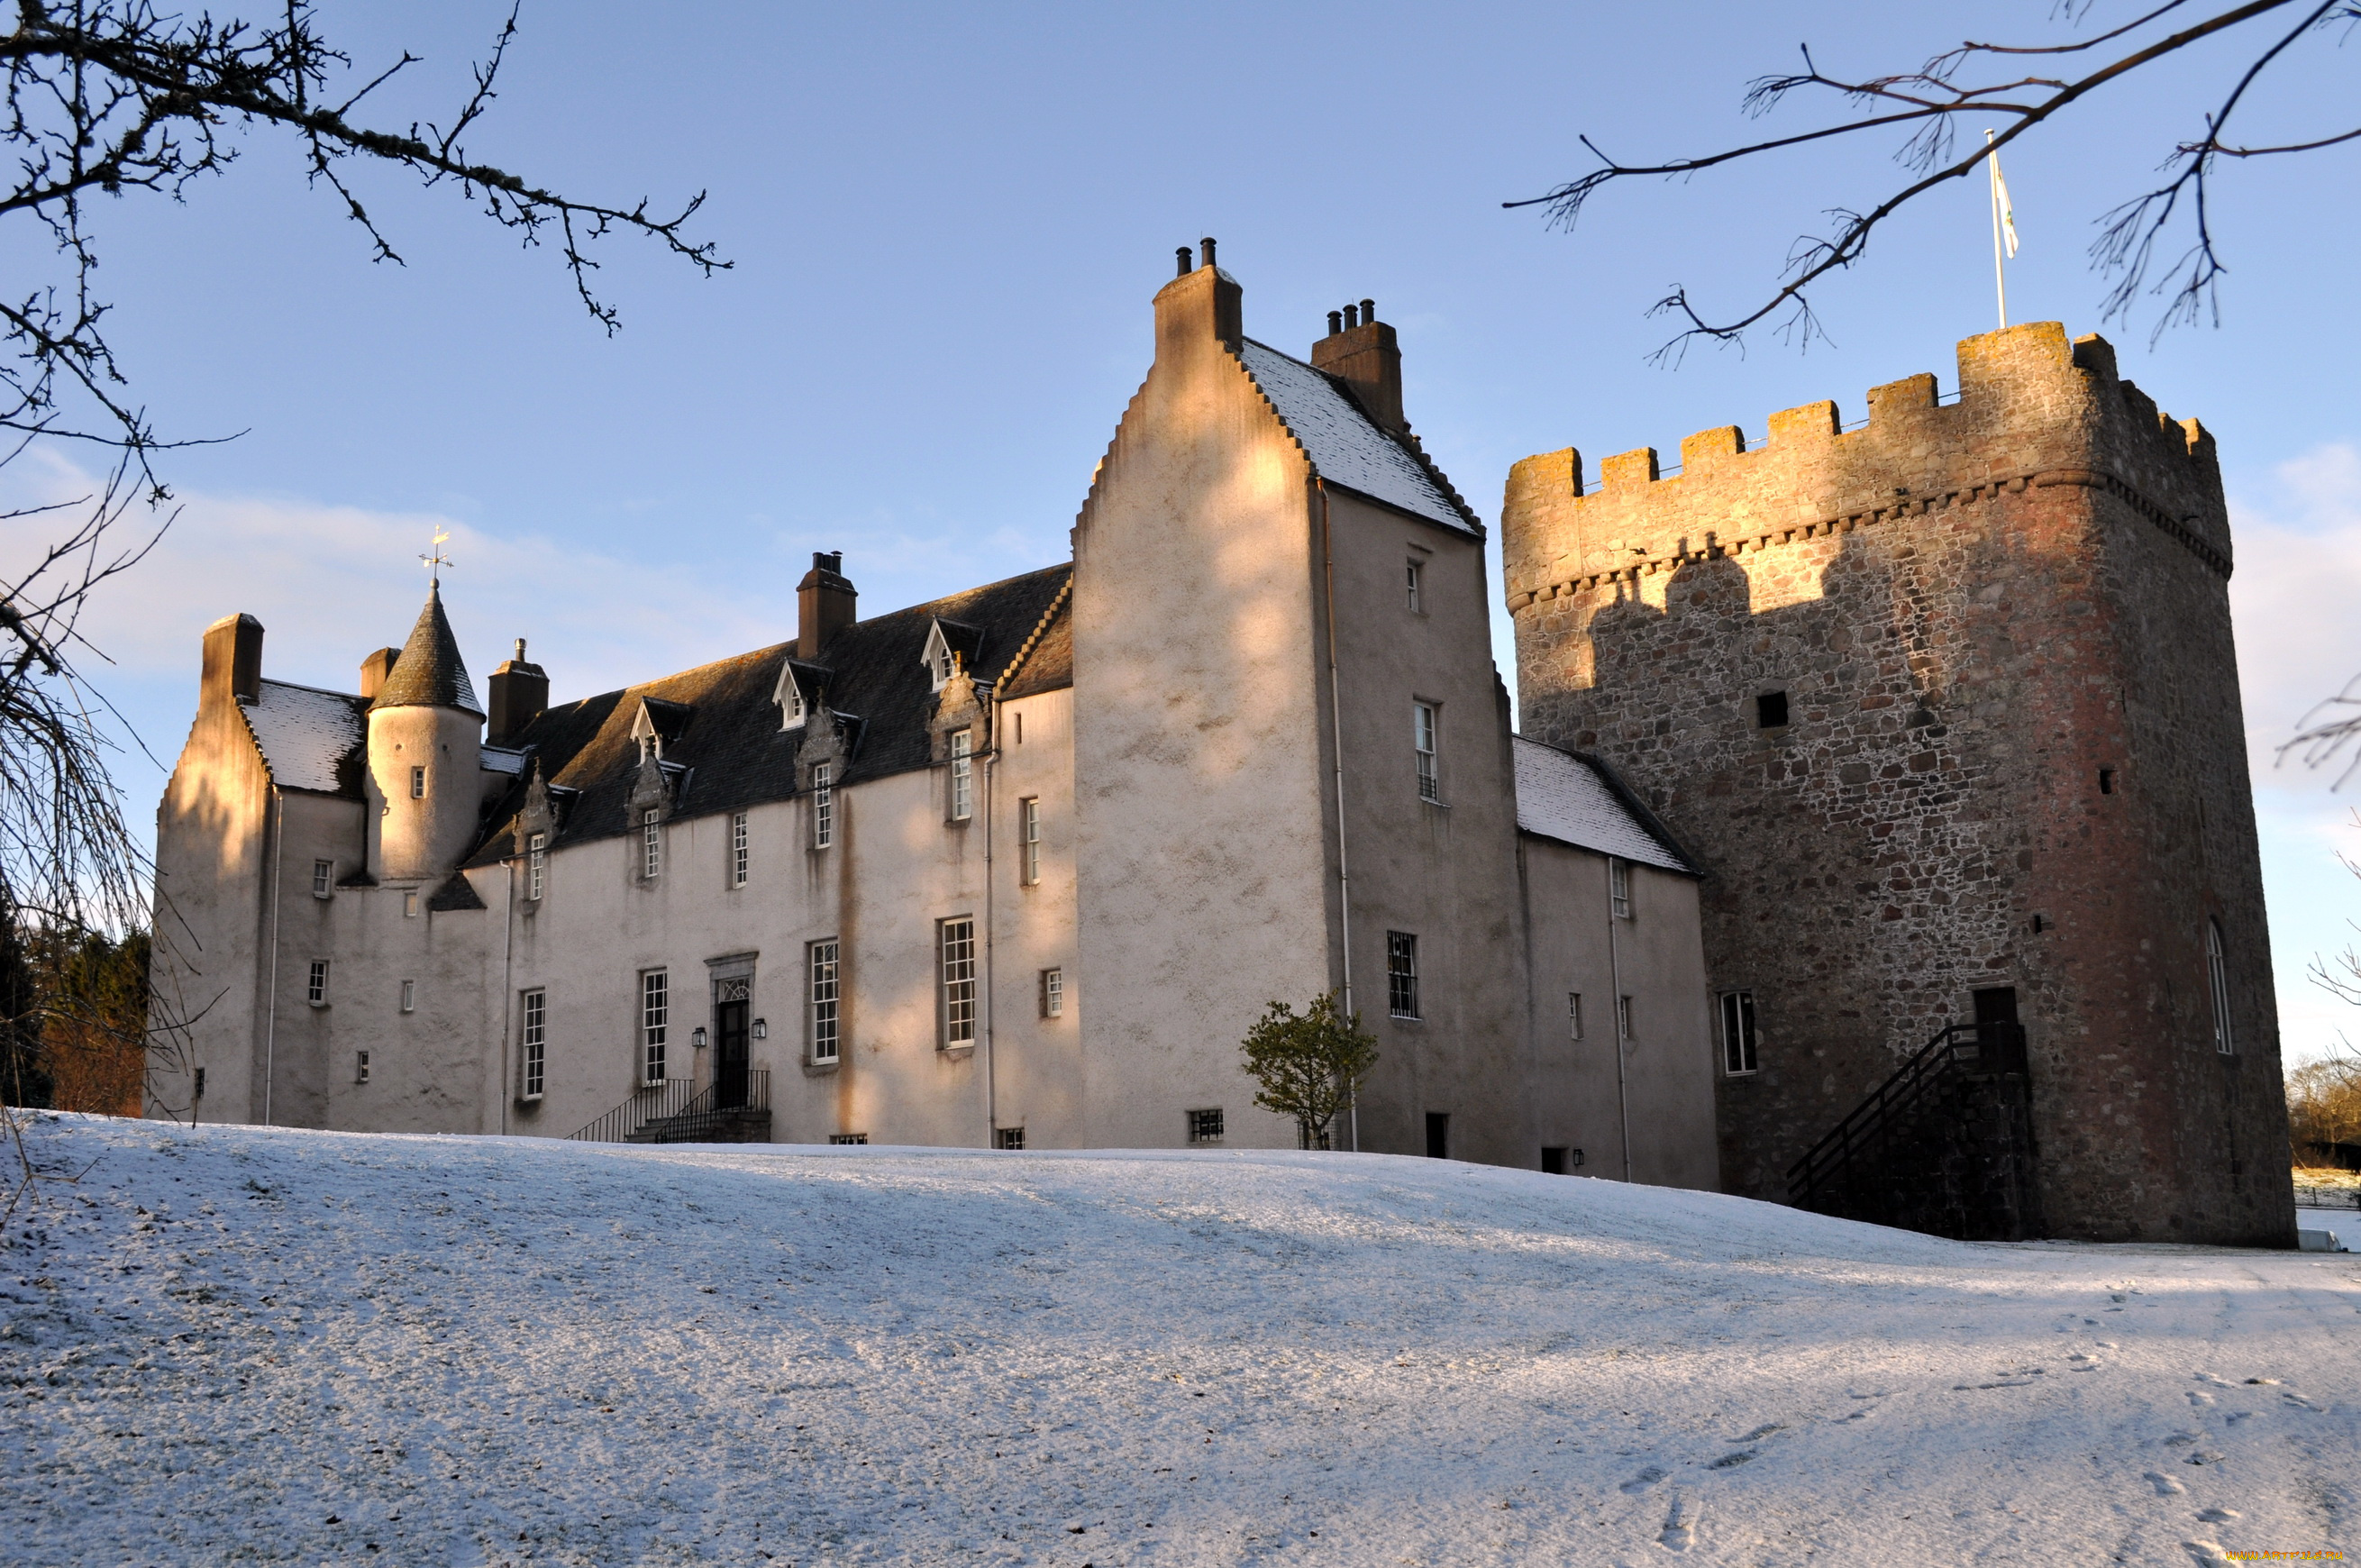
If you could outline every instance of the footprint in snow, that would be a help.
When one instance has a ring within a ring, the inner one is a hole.
[[[2213,1564],[2229,1561],[2227,1554],[2221,1546],[2213,1542],[2197,1540],[2192,1540],[2181,1543],[2193,1561],[2200,1564]]]
[[[1635,1495],[1645,1490],[1665,1478],[1667,1472],[1653,1464],[1645,1467],[1636,1475],[1621,1485],[1620,1489],[1627,1495]]]
[[[1675,1499],[1659,1539],[1660,1544],[1675,1552],[1686,1552],[1694,1542],[1698,1508],[1687,1495],[1678,1495]]]
[[[2237,1519],[2243,1517],[2239,1510],[2218,1508],[2209,1508],[2201,1511],[2196,1517],[2202,1522],[2221,1523]]]
[[[2180,1483],[2160,1473],[2151,1471],[2145,1474],[2144,1478],[2152,1485],[2158,1497],[2166,1497],[2185,1493],[2186,1487]]]

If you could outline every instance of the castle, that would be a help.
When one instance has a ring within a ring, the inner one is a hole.
[[[1718,1025],[1718,1118],[1726,1190],[1802,1202],[1833,1172],[1829,1208],[1962,1234],[2289,1245],[2293,1227],[2274,994],[2226,589],[2233,549],[2213,440],[2193,420],[2175,423],[2117,370],[2107,343],[2028,323],[1961,343],[1954,395],[1924,374],[1873,389],[1858,429],[1825,401],[1771,415],[1763,440],[1721,426],[1687,438],[1672,470],[1649,449],[1606,458],[1593,486],[1573,449],[1527,458],[1512,470],[1501,526],[1526,733],[1608,759],[1697,856]]]
[[[1345,1146],[1713,1188],[1713,1025],[1693,863],[1605,762],[1516,736],[1490,651],[1483,529],[1403,420],[1398,339],[1367,300],[1334,314],[1305,361],[1245,336],[1241,291],[1207,242],[1155,296],[1155,358],[1090,486],[1066,564],[864,620],[843,556],[819,555],[796,589],[792,639],[663,679],[563,703],[521,642],[478,695],[436,588],[403,646],[369,653],[354,693],[268,679],[259,622],[232,614],[205,631],[197,716],[158,812],[157,1025],[181,1045],[150,1088],[154,1115],[360,1130],[1041,1147],[1292,1146],[1294,1124],[1255,1105],[1237,1043],[1268,1003],[1335,992],[1378,1038],[1378,1066],[1334,1136]]]

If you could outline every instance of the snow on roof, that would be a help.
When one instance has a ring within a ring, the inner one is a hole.
[[[485,744],[480,749],[480,764],[484,771],[519,777],[523,773],[529,754],[522,750]]]
[[[1444,490],[1416,457],[1371,422],[1362,410],[1323,372],[1256,341],[1246,340],[1240,350],[1243,361],[1324,479],[1465,533],[1474,532],[1469,516]]]
[[[1590,760],[1515,735],[1512,746],[1518,825],[1521,830],[1642,864],[1693,874],[1697,869],[1635,815]]]
[[[241,707],[271,777],[282,787],[333,794],[340,792],[339,763],[366,741],[366,701],[360,697],[264,679],[257,700]]]

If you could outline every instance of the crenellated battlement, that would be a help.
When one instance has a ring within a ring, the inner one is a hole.
[[[1865,420],[1848,429],[1834,400],[1813,402],[1771,414],[1763,440],[1751,443],[1739,425],[1712,426],[1682,441],[1677,469],[1664,469],[1652,446],[1604,458],[1595,486],[1587,484],[1581,453],[1573,447],[1528,458],[1511,469],[1502,517],[1507,596],[1512,611],[1565,590],[1651,575],[1692,561],[1883,524],[2035,486],[2082,484],[2122,499],[2222,575],[2230,571],[2230,543],[2213,439],[2196,420],[2174,421],[2117,371],[2112,345],[2094,334],[2069,343],[2061,323],[2034,323],[1964,340],[1958,346],[1958,394],[1943,400],[1933,374],[1918,374],[1870,389]]]

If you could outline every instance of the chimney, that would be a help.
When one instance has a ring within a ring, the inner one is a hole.
[[[1312,365],[1342,379],[1374,422],[1392,434],[1406,434],[1409,427],[1403,416],[1400,355],[1394,327],[1377,321],[1373,301],[1366,299],[1329,313],[1330,334],[1312,345]]]
[[[834,634],[855,621],[857,597],[853,585],[841,575],[841,553],[814,553],[812,568],[798,586],[798,626],[793,656],[807,662],[818,663]]]
[[[1202,264],[1170,281],[1155,296],[1157,357],[1173,362],[1188,358],[1202,343],[1217,342],[1234,353],[1242,340],[1242,288],[1213,263],[1215,241],[1210,236],[1202,241]],[[1176,258],[1184,264],[1188,258],[1186,247],[1180,247]]]
[[[489,677],[489,730],[486,738],[489,744],[505,745],[548,707],[549,684],[544,669],[526,661],[526,640],[516,639],[513,659],[497,667]]]
[[[264,627],[253,616],[242,613],[223,618],[207,628],[203,638],[200,707],[203,709],[236,703],[251,703],[258,700]]]
[[[361,662],[359,696],[373,700],[380,693],[399,657],[399,649],[387,647],[374,652]]]

